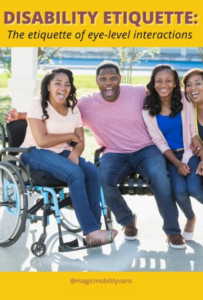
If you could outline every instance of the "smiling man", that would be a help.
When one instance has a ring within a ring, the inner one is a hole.
[[[92,132],[99,145],[106,147],[104,154],[101,159],[100,169],[104,194],[107,205],[114,214],[118,223],[124,226],[124,235],[126,240],[133,240],[137,238],[136,217],[132,212],[117,188],[117,184],[123,182],[126,177],[133,172],[143,175],[148,181],[156,199],[159,211],[164,221],[163,228],[168,237],[168,241],[170,246],[175,249],[181,249],[185,247],[185,242],[180,232],[178,221],[178,213],[172,193],[170,180],[166,170],[165,159],[159,150],[152,142],[142,118],[142,111],[146,90],[144,86],[120,85],[121,78],[119,68],[114,62],[109,61],[105,61],[97,67],[96,74],[96,81],[99,88],[98,92],[81,98],[78,103],[81,112],[84,126],[88,127]]]
[[[166,170],[166,166],[165,159],[160,151],[152,142],[145,125],[142,116],[142,109],[146,91],[144,86],[120,85],[121,78],[118,65],[111,61],[104,61],[97,67],[96,74],[96,80],[99,91],[81,98],[78,104],[81,113],[84,126],[89,128],[100,146],[106,147],[104,154],[101,159],[100,170],[102,179],[102,183],[106,204],[114,214],[118,223],[124,226],[124,235],[126,240],[133,240],[137,238],[136,217],[130,209],[117,188],[117,184],[121,183],[128,175],[134,172],[141,174],[147,179],[154,194],[158,207],[160,213],[163,219],[163,229],[167,236],[169,245],[175,249],[181,249],[185,248],[185,242],[180,232],[178,221],[178,211],[172,193],[170,179]],[[25,114],[17,115],[16,111],[10,111],[10,119],[7,119],[9,114],[5,114],[6,121],[18,118],[24,118]]]

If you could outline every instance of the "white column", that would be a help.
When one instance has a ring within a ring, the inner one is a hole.
[[[23,48],[17,47],[19,48],[11,48],[11,79],[9,79],[8,85],[12,93],[12,107],[16,108],[19,111],[23,112],[27,110],[27,104],[30,99],[38,94],[38,89],[40,82],[37,78],[38,63],[37,62],[37,48]]]

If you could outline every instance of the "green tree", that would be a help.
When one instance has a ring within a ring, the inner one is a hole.
[[[54,62],[52,60],[54,56],[59,56],[57,57],[61,58],[60,49],[60,47],[56,48],[38,47],[38,64],[45,64],[43,63],[49,62],[50,64]],[[11,75],[11,48],[7,48],[0,48],[0,60],[3,64],[3,65],[7,72],[9,78]]]
[[[7,48],[9,47],[5,48],[0,48],[0,61],[3,63],[4,67],[9,75],[11,74],[11,48]]]
[[[38,64],[43,64],[47,62],[52,63],[54,62],[52,60],[54,56],[58,56],[56,57],[61,58],[60,49],[59,51],[60,47],[56,48],[38,47]]]
[[[203,63],[203,47],[199,47],[198,49],[200,56],[202,60]]]
[[[137,62],[147,54],[149,54],[153,59],[155,54],[159,54],[160,53],[159,48],[149,48],[142,50],[141,51],[139,47],[121,47],[117,48],[113,48],[118,60],[122,76],[122,82],[131,84],[130,83],[132,82],[132,78],[133,64],[135,61]]]

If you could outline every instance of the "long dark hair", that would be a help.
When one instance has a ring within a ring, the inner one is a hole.
[[[69,95],[67,99],[66,98],[66,103],[67,107],[71,107],[72,110],[72,112],[77,103],[76,94],[76,88],[73,83],[74,81],[73,74],[69,69],[63,68],[57,68],[55,69],[54,69],[50,72],[46,74],[42,80],[41,85],[41,96],[42,100],[41,104],[43,112],[43,114],[42,119],[45,120],[49,118],[49,116],[46,110],[47,106],[48,106],[49,92],[47,87],[48,85],[54,78],[58,73],[63,73],[67,75],[69,79],[71,87],[71,90]]]
[[[182,110],[183,106],[182,102],[181,101],[182,98],[180,86],[180,80],[177,71],[174,69],[169,65],[165,64],[160,64],[162,65],[158,65],[153,69],[149,83],[146,86],[148,91],[144,103],[144,110],[149,110],[149,114],[152,116],[155,116],[161,112],[161,108],[162,104],[158,94],[154,87],[155,85],[155,78],[158,72],[159,72],[165,69],[171,71],[174,77],[175,81],[175,88],[174,86],[171,102],[171,108],[170,106],[171,112],[170,117],[174,117]]]

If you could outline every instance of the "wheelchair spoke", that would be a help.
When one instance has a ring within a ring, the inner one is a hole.
[[[0,197],[0,246],[6,246],[10,245],[16,241],[19,237],[24,227],[24,224],[22,224],[22,220],[24,205],[26,199],[24,199],[24,195],[20,192],[22,189],[21,185],[23,184],[19,173],[17,169],[13,166],[7,162],[0,163],[0,192],[1,190]]]

